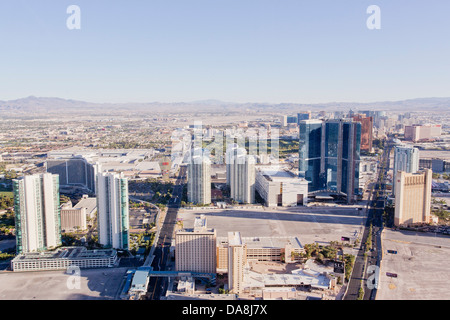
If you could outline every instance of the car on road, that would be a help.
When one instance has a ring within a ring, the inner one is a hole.
[[[386,276],[396,278],[399,276],[395,273],[386,272]]]

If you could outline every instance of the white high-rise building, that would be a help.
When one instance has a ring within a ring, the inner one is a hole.
[[[59,176],[48,173],[25,176],[19,179],[13,180],[13,184],[16,231],[16,249],[17,253],[24,253],[42,251],[54,248],[61,245],[59,184]]]
[[[207,204],[211,203],[211,162],[208,156],[204,153],[202,149],[197,148],[192,150],[188,167],[188,201],[195,204]]]
[[[408,173],[416,173],[419,169],[419,149],[414,147],[396,146],[394,156],[394,173],[397,173],[399,171],[404,171]]]
[[[403,171],[407,173],[416,173],[419,169],[419,149],[417,148],[405,146],[396,146],[394,152],[394,178],[398,171]],[[396,179],[394,179],[393,184],[393,194],[395,194],[395,189]]]
[[[244,148],[240,148],[235,144],[228,146],[226,156],[227,164],[226,162],[227,176],[227,183],[230,187],[230,197],[240,203],[254,203],[255,199],[255,173],[256,175],[255,166],[256,161],[253,156],[249,156]]]
[[[97,201],[98,215],[97,219],[98,223],[98,231],[99,243],[104,246],[116,249],[129,250],[129,215],[128,192],[128,180],[122,176],[116,173],[97,173]]]

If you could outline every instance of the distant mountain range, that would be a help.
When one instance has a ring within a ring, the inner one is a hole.
[[[135,112],[169,113],[230,112],[272,112],[293,113],[306,110],[317,111],[323,110],[326,111],[338,110],[347,111],[351,109],[355,111],[362,110],[372,110],[401,111],[405,112],[412,111],[424,111],[429,112],[446,111],[450,111],[450,98],[421,98],[397,101],[386,101],[369,103],[347,102],[334,102],[319,104],[307,104],[285,103],[274,104],[268,103],[243,103],[225,102],[217,100],[205,100],[190,102],[160,103],[162,102],[138,103],[94,103],[67,99],[48,97],[39,97],[32,96],[15,100],[0,101],[0,112],[35,113],[43,113],[48,112],[52,113],[62,111],[86,111],[97,112],[120,111],[129,110]]]

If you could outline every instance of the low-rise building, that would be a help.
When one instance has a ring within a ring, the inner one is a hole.
[[[278,206],[291,206],[306,205],[308,201],[308,181],[302,178],[300,178],[291,172],[285,170],[281,170],[276,167],[262,167],[257,168],[256,177],[256,189],[265,202],[265,205],[269,207]]]
[[[71,266],[76,266],[80,268],[102,268],[114,266],[118,259],[116,250],[112,249],[102,250],[88,250],[84,247],[62,247],[52,251],[25,253],[17,255],[11,262],[11,268],[14,272],[23,271],[64,270]]]
[[[76,230],[86,230],[88,225],[88,219],[92,219],[97,209],[97,205],[96,198],[90,198],[85,194],[80,201],[73,207],[70,201],[61,205],[61,230],[66,232]]]
[[[242,241],[246,246],[246,261],[284,261],[288,263],[294,261],[293,256],[298,255],[304,251],[304,249],[297,237],[287,236],[285,237],[282,236],[278,237],[241,237]],[[228,272],[228,238],[224,237],[217,238],[217,273],[224,273]]]
[[[129,294],[130,299],[134,300],[138,300],[141,296],[147,293],[147,289],[150,277],[149,278],[148,271],[144,270],[139,270],[139,269],[135,271],[128,294]]]

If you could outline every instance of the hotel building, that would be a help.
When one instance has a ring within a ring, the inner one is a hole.
[[[398,171],[395,176],[396,183],[395,198],[395,208],[394,225],[398,226],[407,225],[411,225],[419,223],[429,223],[431,218],[431,199],[432,177],[432,172],[429,168],[417,173],[409,173],[402,171]]]
[[[240,232],[229,232],[228,235],[228,285],[230,293],[235,293],[239,294],[243,289],[244,268],[246,264],[246,246],[243,242],[241,238]]]
[[[185,229],[177,232],[175,236],[175,266],[177,271],[208,273],[216,273],[216,231],[213,229],[208,229],[206,219],[204,215],[195,218],[194,228],[190,229]]]
[[[394,176],[399,171],[403,171],[407,173],[416,173],[419,169],[419,150],[418,148],[403,146],[396,146],[394,150],[394,169],[393,167]],[[395,190],[396,178],[393,183],[393,194],[395,194]]]
[[[308,181],[295,175],[289,171],[281,170],[274,166],[275,167],[261,167],[256,170],[256,181],[255,185],[259,195],[265,200],[265,205],[270,207],[277,206],[291,206],[306,205],[308,201]]]
[[[188,179],[188,188],[187,192],[188,196],[188,201],[194,204],[207,204],[211,203],[211,162],[207,155],[203,153],[203,150],[199,148],[192,150],[188,167],[187,177]]]
[[[323,191],[346,195],[348,204],[354,201],[359,190],[359,170],[361,135],[361,123],[357,121],[338,119],[324,121],[320,120],[304,120],[299,122],[299,176],[306,179],[309,183],[309,192]]]
[[[15,214],[16,238],[16,250],[18,254],[30,252],[43,251],[54,248],[61,245],[60,218],[59,183],[59,176],[48,173],[25,176],[13,181],[14,204]]]
[[[234,200],[240,203],[254,203],[255,197],[255,165],[256,161],[254,157],[247,155],[245,148],[240,148],[235,144],[230,144],[227,149],[226,157],[227,183],[230,187],[230,197]]]
[[[97,173],[97,191],[98,227],[99,243],[108,248],[129,250],[129,215],[128,192],[128,183],[127,179],[120,175],[115,173]]]

